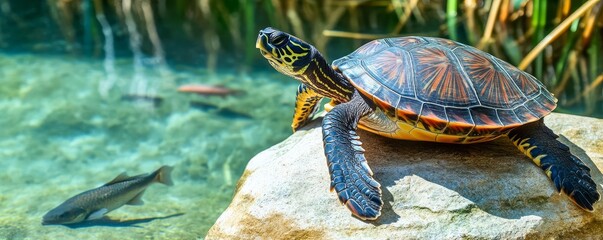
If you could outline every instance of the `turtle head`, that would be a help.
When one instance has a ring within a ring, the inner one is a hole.
[[[260,31],[257,39],[256,46],[260,51],[261,53],[275,69],[284,74],[295,77],[302,75],[308,67],[312,61],[317,50],[311,45],[290,34],[269,27]]]
[[[256,46],[261,53],[276,70],[286,75],[296,78],[313,90],[319,95],[335,99],[340,102],[346,102],[352,97],[353,87],[343,75],[337,72],[327,64],[324,58],[315,47],[290,34],[269,27],[260,31],[257,39]]]

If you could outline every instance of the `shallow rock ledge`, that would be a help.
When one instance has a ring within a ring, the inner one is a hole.
[[[337,202],[336,194],[329,192],[329,177],[322,145],[319,120],[282,142],[259,154],[250,161],[240,181],[233,201],[208,233],[207,239],[294,239],[408,239],[523,238],[536,239],[556,237],[565,238],[603,238],[603,204],[597,203],[595,212],[591,213],[578,209],[566,196],[557,194],[545,174],[514,147],[508,139],[502,138],[490,143],[471,145],[455,145],[391,140],[364,132],[359,132],[369,162],[377,180],[382,184],[385,204],[382,215],[377,221],[367,222],[354,218],[346,208]],[[603,161],[603,120],[560,114],[553,114],[545,119],[546,124],[563,137],[564,142],[588,165],[601,193]]]

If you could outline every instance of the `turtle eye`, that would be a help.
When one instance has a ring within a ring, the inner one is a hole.
[[[276,46],[279,46],[286,42],[287,38],[288,39],[286,35],[282,34],[278,34],[271,39],[271,43]]]

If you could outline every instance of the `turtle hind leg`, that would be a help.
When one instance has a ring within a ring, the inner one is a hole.
[[[346,205],[352,212],[357,217],[364,220],[374,220],[379,216],[383,205],[381,194],[380,184],[372,177],[372,172],[367,163],[356,131],[358,122],[361,117],[372,111],[366,102],[356,93],[353,99],[349,102],[335,106],[323,119],[323,138],[325,154],[327,159],[331,180],[331,189],[336,191],[340,202]]]
[[[590,174],[590,170],[579,158],[572,154],[567,146],[557,140],[558,136],[552,130],[545,126],[541,118],[539,121],[516,128],[509,133],[509,137],[512,141],[522,152],[533,160],[535,164],[542,168],[552,181],[559,192],[563,192],[571,198],[577,205],[586,210],[593,211],[593,205],[600,199],[600,195],[596,189],[596,184],[593,180]]]

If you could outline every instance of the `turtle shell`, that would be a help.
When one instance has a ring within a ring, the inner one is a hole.
[[[556,100],[535,77],[487,53],[472,47],[446,39],[425,37],[402,37],[375,40],[364,45],[352,53],[333,62],[333,67],[345,75],[362,94],[373,100],[375,104],[389,116],[414,127],[424,129],[432,133],[441,133],[445,135],[466,136],[500,135],[504,131],[539,119],[550,113],[556,106]]]

